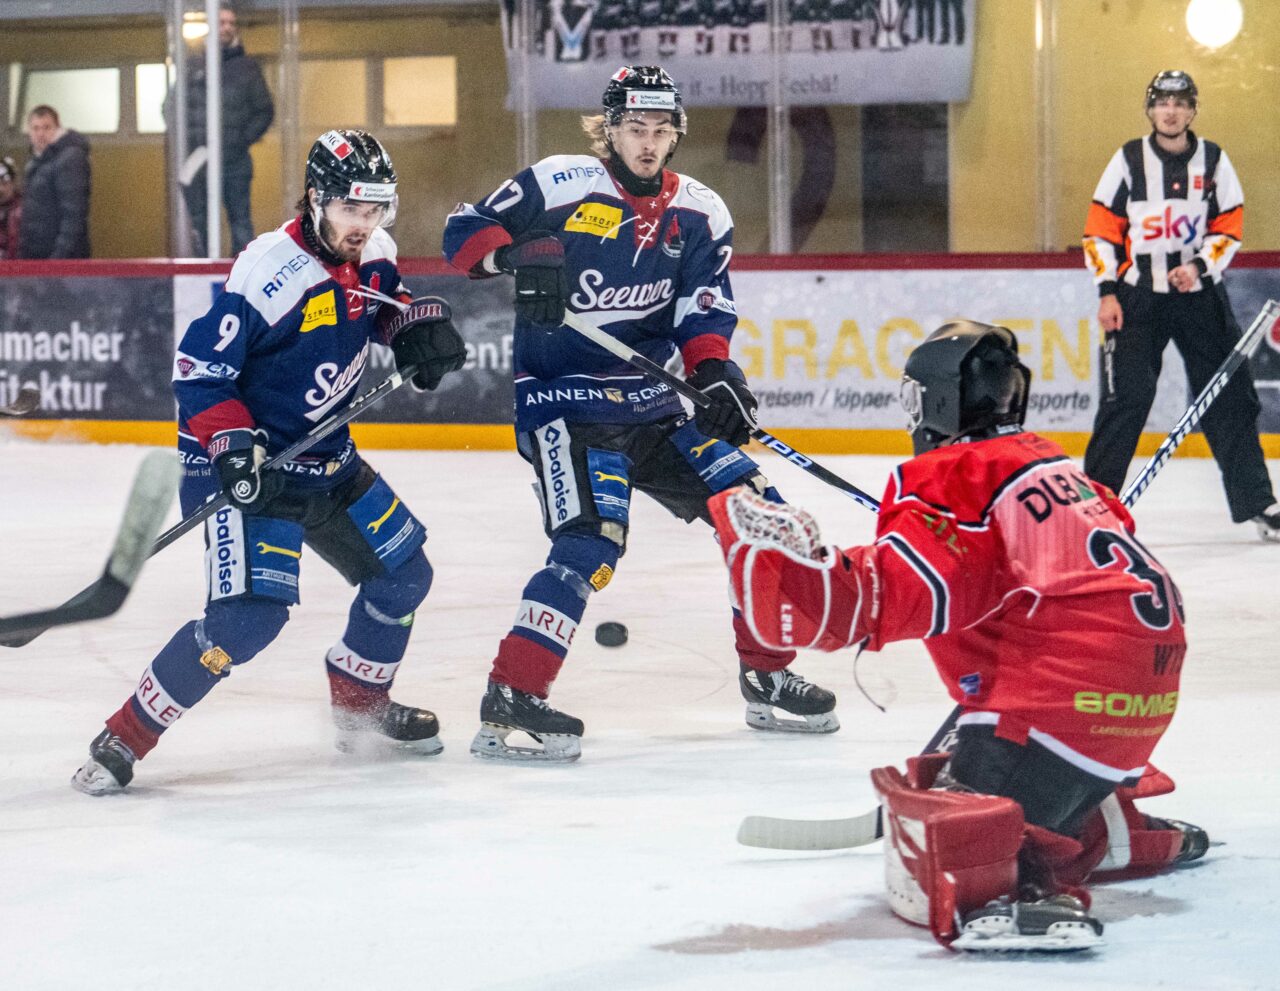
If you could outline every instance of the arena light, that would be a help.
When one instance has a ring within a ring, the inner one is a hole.
[[[1190,0],[1186,12],[1186,23],[1188,32],[1193,40],[1207,48],[1214,49],[1224,46],[1236,38],[1242,27],[1243,12],[1240,0]]]
[[[184,15],[184,22],[182,26],[182,37],[189,41],[195,41],[204,38],[209,32],[208,24],[203,14],[196,12],[189,12]]]

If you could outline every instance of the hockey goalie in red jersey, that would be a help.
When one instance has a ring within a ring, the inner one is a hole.
[[[1135,536],[1131,514],[1109,489],[1088,479],[1055,443],[1023,429],[1030,377],[1008,328],[957,320],[938,329],[908,357],[901,393],[916,456],[895,470],[886,488],[873,545],[843,549],[822,546],[813,518],[791,506],[767,503],[741,487],[718,495],[709,502],[731,577],[733,597],[758,640],[776,648],[877,649],[893,641],[922,639],[959,711],[952,751],[911,759],[906,776],[891,766],[871,772],[885,811],[886,882],[893,911],[961,949],[1081,949],[1099,945],[1102,925],[1088,914],[1087,876],[1139,876],[1204,855],[1209,843],[1203,829],[1138,813],[1134,798],[1172,791],[1172,781],[1147,763],[1176,709],[1185,642],[1181,598],[1169,574]]]

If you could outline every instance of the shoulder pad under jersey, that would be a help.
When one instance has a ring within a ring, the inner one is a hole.
[[[559,155],[546,158],[533,165],[530,170],[542,194],[546,209],[552,209],[582,200],[603,179],[608,179],[608,173],[599,159],[590,155]],[[612,189],[611,180],[608,188]]]
[[[938,448],[905,463],[895,472],[898,484],[897,501],[913,499],[930,506],[948,511],[964,524],[982,521],[995,497],[1029,470],[1047,463],[1062,463],[1066,472],[1072,465],[1070,459],[1056,443],[1033,432],[1025,431],[972,443],[960,443]]]
[[[331,278],[324,266],[281,228],[258,237],[237,257],[226,284],[226,291],[242,295],[251,307],[257,311],[268,325],[274,325],[295,308],[307,290]]]
[[[706,215],[713,239],[718,239],[725,235],[733,226],[732,216],[722,198],[711,188],[684,174],[678,174],[680,182],[679,187],[671,205],[676,208],[692,210]]]
[[[360,261],[361,265],[381,260],[385,260],[395,265],[397,261],[397,247],[391,235],[384,228],[375,228],[372,234],[364,247]]]

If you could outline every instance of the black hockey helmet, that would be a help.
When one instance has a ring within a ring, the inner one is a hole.
[[[306,163],[305,188],[318,190],[321,209],[327,201],[336,199],[383,204],[387,207],[381,226],[389,226],[394,218],[398,201],[396,190],[397,176],[389,154],[377,139],[366,131],[355,129],[335,129],[323,133],[311,147]]]
[[[678,134],[686,134],[687,119],[679,89],[668,73],[659,66],[622,66],[610,79],[602,98],[606,126],[618,126],[627,112],[666,111],[671,113],[673,125]]]
[[[1031,372],[1019,359],[1014,332],[1004,327],[960,319],[941,326],[912,352],[905,365],[900,398],[907,415],[915,453],[919,455],[960,437],[1008,425],[1021,425],[1025,416]]]
[[[1165,70],[1156,74],[1147,86],[1145,100],[1145,108],[1149,111],[1160,97],[1173,96],[1185,98],[1193,109],[1198,109],[1198,90],[1193,80],[1186,72],[1179,70]]]

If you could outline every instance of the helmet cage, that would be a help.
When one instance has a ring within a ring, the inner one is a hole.
[[[968,321],[954,321],[938,329],[910,355],[906,364],[899,398],[907,417],[907,430],[911,434],[915,453],[919,455],[963,436],[1007,425],[1020,425],[1024,422],[1031,374],[1029,369],[1018,360],[1016,338],[1007,328]]]

